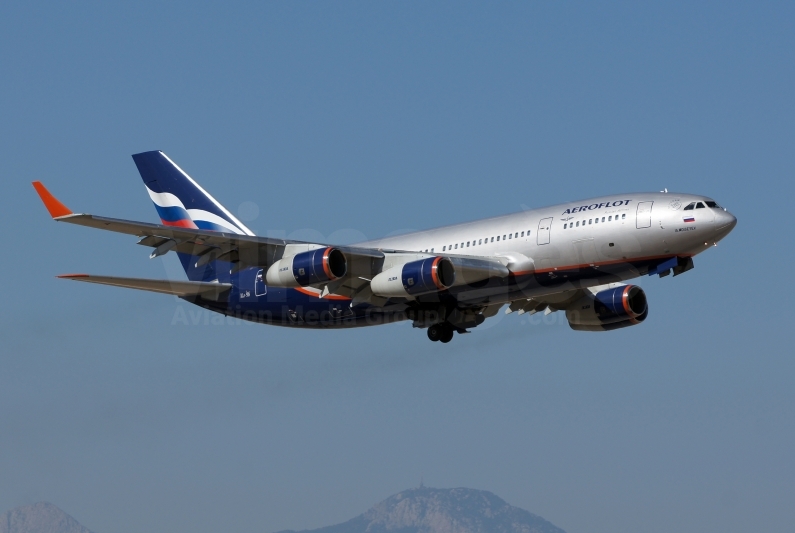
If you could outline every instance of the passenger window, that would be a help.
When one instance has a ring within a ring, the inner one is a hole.
[[[494,237],[491,237],[491,242],[494,242]]]
[[[696,207],[697,209],[700,208],[705,208],[705,206],[702,202],[698,202]]]
[[[524,231],[521,232],[521,237],[524,237]]]
[[[470,241],[467,241],[466,246],[467,247],[471,246],[470,245]]]
[[[693,210],[695,207],[695,202],[693,202],[689,204],[683,209],[686,210]]]
[[[506,235],[504,235],[502,237],[504,242],[505,239],[506,241]]]
[[[446,251],[446,246],[443,246],[443,251]]]
[[[593,220],[595,220],[595,223],[599,223],[599,219],[597,218]]]
[[[602,217],[601,222],[605,222],[605,217]]]
[[[567,229],[567,224],[564,223],[564,229]]]
[[[576,223],[577,228],[578,227],[579,227],[580,224],[578,220]]]
[[[625,219],[626,218],[626,214],[622,214],[622,219]]]
[[[430,252],[431,250],[431,253],[434,253],[434,248],[431,248]]]
[[[455,247],[456,250],[458,248],[458,244],[456,244]]]
[[[482,239],[479,239],[478,241],[478,245],[482,244]]]
[[[497,236],[497,240],[499,243],[500,239],[500,236]]]
[[[592,219],[589,219],[588,224],[592,224]]]
[[[513,235],[511,234],[508,235],[509,239],[512,239],[513,237]]]
[[[609,216],[608,219],[608,221],[612,221],[612,216]]]

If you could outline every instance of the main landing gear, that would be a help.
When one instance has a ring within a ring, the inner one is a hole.
[[[454,335],[455,330],[452,326],[446,323],[434,324],[428,327],[427,334],[429,339],[434,342],[439,341],[443,343],[447,343],[451,341]]]

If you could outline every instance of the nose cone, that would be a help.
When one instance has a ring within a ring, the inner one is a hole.
[[[733,230],[737,223],[736,217],[727,211],[717,211],[715,215],[714,225],[715,225],[717,234],[715,240],[720,240],[729,234]]]

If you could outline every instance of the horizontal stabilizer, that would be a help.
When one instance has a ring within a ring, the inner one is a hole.
[[[64,279],[142,290],[175,295],[181,297],[201,297],[205,299],[217,301],[225,300],[232,285],[227,283],[218,283],[191,281],[182,281],[162,280],[108,276],[100,276],[84,274],[66,274],[57,277]]]

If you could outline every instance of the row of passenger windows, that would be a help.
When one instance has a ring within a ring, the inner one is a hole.
[[[685,207],[684,210],[690,210],[707,207],[712,208],[721,208],[716,202],[712,201],[707,201],[705,202],[692,202]],[[706,207],[705,205],[706,202]]]
[[[586,221],[582,220],[575,223],[570,223],[564,224],[564,229],[568,229],[572,228],[586,225]],[[620,216],[616,215],[615,216],[601,217],[601,222],[603,222],[618,221]],[[587,224],[598,223],[600,222],[599,216],[596,218],[587,220]],[[627,214],[622,214],[621,219],[625,219]]]
[[[443,246],[442,251],[446,251],[485,244],[495,242],[494,236],[488,238],[469,241]],[[592,219],[577,221],[574,223],[564,223],[564,229],[568,229],[592,224],[600,222],[600,217]],[[525,233],[529,238],[530,230],[510,234],[502,235],[502,240],[506,240],[514,238],[525,237]],[[705,208],[704,202],[692,202],[685,207],[684,210],[691,210],[699,208]],[[619,215],[611,216],[601,217],[601,222],[619,221]],[[715,201],[706,201],[706,207],[715,208],[721,208]],[[424,252],[434,252],[435,248],[424,249]],[[626,214],[622,214],[620,219],[626,219]],[[496,242],[500,242],[500,238],[499,234],[496,238]]]
[[[521,237],[530,236],[530,230],[509,234],[505,234],[501,236],[495,236],[468,241],[443,246],[442,251],[447,251],[474,246],[477,246],[490,243],[503,241]],[[434,248],[430,248],[430,252],[434,252]],[[424,252],[429,252],[427,248]]]

